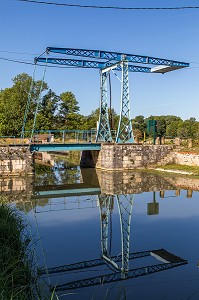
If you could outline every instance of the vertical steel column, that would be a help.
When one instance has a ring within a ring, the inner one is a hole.
[[[96,142],[101,142],[112,141],[112,139],[109,121],[108,109],[108,105],[107,86],[107,80],[109,72],[106,72],[102,73],[101,71],[100,76],[101,82],[100,87],[101,91],[100,110],[99,122],[98,125],[96,138]]]
[[[102,196],[103,195],[99,196],[100,212],[101,235],[101,241],[102,257],[106,263],[110,264],[116,270],[117,270],[121,271],[121,267],[111,258],[110,253],[110,249],[108,249],[109,231],[109,214],[113,207],[114,199],[112,196],[106,196],[108,195]],[[111,244],[111,240],[110,241],[110,246]],[[110,238],[111,239],[111,235]]]
[[[105,196],[99,195],[101,196],[98,196],[99,201],[100,213],[101,234],[101,241],[102,257],[104,256],[108,256],[108,231],[109,219],[110,201],[110,196]]]
[[[131,195],[117,195],[118,211],[119,209],[120,217],[121,236],[122,250],[122,266],[121,270],[123,274],[122,274],[124,278],[127,276],[129,268],[129,259],[130,239],[130,230],[131,220],[133,201],[133,196]]]
[[[121,102],[121,106],[120,117],[117,134],[116,141],[116,143],[133,143],[134,141],[132,126],[130,115],[130,108],[129,89],[128,68],[128,63],[129,62],[124,59],[121,63],[122,69],[122,85]]]

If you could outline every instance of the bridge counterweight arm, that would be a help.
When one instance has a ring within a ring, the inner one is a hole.
[[[47,53],[51,53],[49,52],[74,56],[89,57],[91,57],[97,59],[104,59],[116,61],[121,61],[123,56],[130,62],[146,64],[159,65],[175,66],[184,67],[189,67],[189,63],[182,62],[168,59],[145,56],[141,55],[129,54],[99,50],[74,49],[69,48],[65,48],[47,47],[46,52]]]
[[[82,288],[97,285],[124,280],[121,276],[121,272],[116,272],[114,273],[108,274],[100,276],[93,277],[65,283],[54,287],[51,287],[51,290],[62,291],[66,290]],[[185,259],[184,261],[175,262],[171,263],[166,263],[148,266],[129,270],[129,273],[126,279],[134,278],[147,275],[158,272],[174,268],[184,265],[188,263]]]
[[[36,57],[35,59],[35,63],[39,63],[38,62],[42,63],[46,63],[46,60],[48,64],[62,65],[75,67],[86,68],[103,69],[112,65],[114,65],[110,62],[94,61],[81,60],[75,59],[67,59],[59,58],[47,57],[49,58],[41,57]],[[128,71],[132,72],[136,72],[151,73],[151,68],[147,67],[138,66],[134,65],[129,65],[128,67]],[[113,69],[117,71],[122,71],[122,69],[120,65]]]

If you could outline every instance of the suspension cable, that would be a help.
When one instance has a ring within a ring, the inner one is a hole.
[[[36,122],[37,115],[41,101],[41,96],[44,82],[47,66],[48,57],[48,53],[47,53],[45,66],[43,76],[41,83],[40,90],[38,98],[37,106],[36,107],[34,119],[33,126],[30,139],[31,139],[31,142],[34,134],[34,133]]]
[[[110,71],[109,73],[109,90],[110,104],[110,114],[109,112],[110,120],[110,128],[112,131],[113,127],[113,123],[112,108],[112,91],[111,80]]]
[[[24,137],[24,132],[26,123],[29,110],[31,99],[33,88],[35,75],[36,69],[36,64],[35,62],[33,74],[30,87],[28,95],[28,98],[25,111],[23,123],[22,128],[21,135],[21,139],[25,138]]]

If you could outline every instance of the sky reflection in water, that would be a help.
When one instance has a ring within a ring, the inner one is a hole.
[[[188,264],[172,269],[118,282],[60,292],[58,295],[65,295],[59,299],[117,299],[170,299],[199,299],[199,270],[197,265],[199,258],[199,196],[198,191],[193,191],[191,198],[187,198],[187,191],[182,189],[179,196],[175,196],[175,187],[171,190],[165,190],[164,198],[160,197],[160,188],[156,187],[156,192],[151,191],[147,192],[146,182],[167,182],[168,178],[150,174],[138,172],[138,177],[144,180],[144,193],[134,194],[132,212],[130,234],[130,252],[137,252],[163,248],[168,251],[184,259],[188,260]],[[83,209],[78,209],[77,203],[72,203],[78,197],[62,197],[54,199],[50,198],[45,206],[39,206],[38,200],[35,214],[48,268],[83,261],[100,258],[101,254],[100,215],[98,195],[85,195],[78,198],[80,205]],[[83,269],[51,277],[52,285],[59,285],[69,281],[92,277],[109,273],[114,273],[113,268],[105,265],[88,269]],[[115,198],[111,218],[112,229],[109,233],[108,245],[111,250],[111,256],[121,254],[121,242],[120,221],[116,198]],[[152,257],[129,261],[129,269],[160,263]],[[159,214],[153,215],[147,215],[150,205],[154,199],[155,194],[155,200],[159,205]],[[109,184],[103,182],[104,174],[98,174],[99,185],[103,190],[103,185],[107,188]],[[40,265],[44,264],[40,245],[38,242],[37,249]],[[29,215],[33,228],[36,233],[35,219],[31,211]],[[124,190],[124,181],[132,194],[132,181],[122,180]],[[77,167],[76,172],[79,176],[72,175],[73,179],[69,183],[75,183],[76,178],[82,178]],[[90,203],[88,199],[93,199],[92,208],[88,207]],[[69,182],[63,178],[61,184]],[[172,179],[172,185],[176,184],[176,179]],[[134,180],[137,173],[133,172]],[[169,177],[169,184],[171,189],[171,181]],[[119,183],[115,185],[118,190]],[[150,185],[149,190],[154,188]]]

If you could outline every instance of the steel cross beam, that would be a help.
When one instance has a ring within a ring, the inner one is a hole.
[[[129,62],[146,64],[159,65],[175,66],[180,67],[189,67],[188,63],[172,60],[147,56],[138,55],[121,53],[119,52],[115,52],[99,50],[74,49],[69,48],[65,48],[47,47],[46,49],[46,53],[56,53],[63,54],[71,56],[90,57],[97,59],[109,60],[116,61],[122,61],[122,57],[125,55],[126,58]]]
[[[73,289],[82,288],[90,286],[99,285],[107,283],[119,281],[124,280],[121,275],[121,272],[114,272],[116,273],[105,274],[107,275],[98,276],[80,280],[65,283],[65,284],[58,285],[55,287],[51,287],[51,290],[61,291]],[[184,261],[175,262],[171,263],[166,263],[148,266],[129,270],[129,272],[126,278],[126,279],[135,278],[141,276],[143,276],[162,271],[170,269],[184,265],[188,263],[185,259]]]
[[[101,69],[101,70],[105,68],[113,65],[114,64],[110,62],[94,61],[83,60],[64,58],[59,58],[47,57],[49,58],[41,57],[36,57],[35,59],[35,63],[46,63],[46,60],[48,64],[63,65],[73,67],[88,68]],[[129,65],[128,68],[129,72],[135,72],[152,73],[151,68],[143,66]],[[117,71],[122,71],[120,64],[119,65],[118,63],[116,68],[113,68]]]
[[[70,271],[79,270],[104,265],[105,263],[104,259],[100,258],[99,258],[91,260],[78,262],[76,263],[63,265],[55,267],[49,268],[48,269],[48,274],[53,274],[62,273]],[[141,258],[145,257],[150,256],[152,251],[154,251],[155,250],[151,250],[149,251],[144,251],[133,253],[129,253],[129,260]],[[119,255],[115,256],[110,256],[111,260],[117,263],[122,261],[122,255]],[[38,274],[42,275],[46,274],[46,269],[43,268],[38,270]]]

